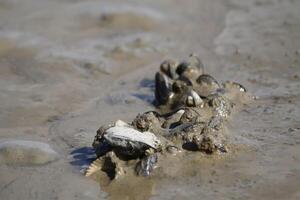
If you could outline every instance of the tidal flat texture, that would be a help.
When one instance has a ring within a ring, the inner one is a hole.
[[[48,145],[59,155],[59,159],[42,165],[25,165],[0,163],[0,199],[14,200],[55,199],[234,199],[300,199],[300,35],[300,0],[190,0],[184,1],[116,0],[0,0],[0,141],[22,140],[46,143],[42,150]],[[99,125],[105,125],[120,119],[130,123],[138,113],[154,110],[154,75],[163,60],[183,58],[191,53],[196,53],[201,59],[205,67],[205,73],[212,75],[219,81],[233,80],[243,85],[252,94],[258,97],[255,101],[244,106],[242,110],[234,115],[227,126],[227,131],[231,136],[232,145],[230,153],[223,157],[187,155],[183,157],[179,156],[164,161],[164,165],[170,168],[158,168],[155,175],[145,178],[122,179],[112,182],[104,180],[100,183],[84,176],[82,172],[96,158],[91,145]],[[25,154],[28,146],[20,152]]]

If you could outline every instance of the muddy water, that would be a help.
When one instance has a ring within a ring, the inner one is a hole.
[[[300,193],[300,105],[300,40],[299,35],[300,27],[299,0],[250,0],[246,1],[226,0],[211,1],[207,0],[169,1],[118,1],[90,0],[86,1],[74,0],[55,1],[39,0],[0,0],[0,139],[23,139],[48,143],[60,156],[59,160],[43,166],[15,166],[0,165],[0,199],[125,199],[210,199],[300,199]],[[131,121],[136,114],[153,109],[153,78],[159,64],[165,58],[185,58],[192,52],[196,52],[202,58],[206,72],[215,76],[217,80],[234,80],[241,83],[259,99],[243,108],[228,124],[228,132],[232,135],[233,147],[231,153],[223,157],[184,156],[164,161],[171,167],[167,170],[158,169],[152,178],[131,179],[100,186],[98,182],[83,177],[80,170],[95,157],[90,148],[95,132],[100,125],[119,119]]]

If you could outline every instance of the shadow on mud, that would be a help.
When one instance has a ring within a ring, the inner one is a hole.
[[[155,88],[155,84],[154,80],[145,78],[140,81],[139,86],[141,88],[146,88],[151,90],[151,93],[149,94],[133,93],[131,95],[153,106],[157,106],[157,104],[155,100],[154,93]]]
[[[81,168],[87,166],[96,159],[96,155],[94,149],[91,147],[83,147],[76,149],[71,152],[70,154],[72,158],[72,161],[69,163],[72,165]]]
[[[148,103],[149,104],[153,105],[153,106],[157,105],[155,103],[154,96],[149,94],[142,94],[135,93],[131,94],[131,95],[143,101]]]
[[[155,86],[155,81],[152,79],[148,79],[146,78],[140,81],[140,85],[138,86],[145,88],[149,88],[153,90],[154,92]]]

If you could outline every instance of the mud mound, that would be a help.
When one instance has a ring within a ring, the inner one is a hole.
[[[48,144],[40,142],[33,141],[19,140],[9,140],[7,141],[0,141],[0,164],[19,165],[40,165],[49,163],[54,161],[58,159],[58,155]]]

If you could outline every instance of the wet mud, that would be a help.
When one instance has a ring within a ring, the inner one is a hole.
[[[177,1],[120,1],[90,0],[86,1],[0,0],[0,141],[27,141],[47,143],[60,157],[44,165],[7,164],[7,158],[1,157],[0,166],[0,199],[171,199],[299,199],[300,161],[300,105],[300,73],[300,51],[299,34],[300,28],[299,1],[260,0],[240,1],[232,0],[220,1],[199,0]],[[231,80],[238,82],[258,98],[253,102],[241,106],[226,125],[226,131],[230,137],[230,152],[222,156],[191,152],[167,156],[162,159],[163,163],[148,177],[137,177],[130,173],[122,179],[111,181],[103,176],[88,178],[84,176],[85,169],[96,157],[91,145],[100,124],[109,124],[119,118],[129,123],[140,113],[155,109],[153,102],[155,98],[155,73],[163,60],[182,58],[192,53],[198,54],[205,67],[205,72],[220,82]],[[29,164],[31,158],[26,157],[21,162]],[[8,148],[15,149],[14,142]],[[34,156],[40,153],[34,149]]]

